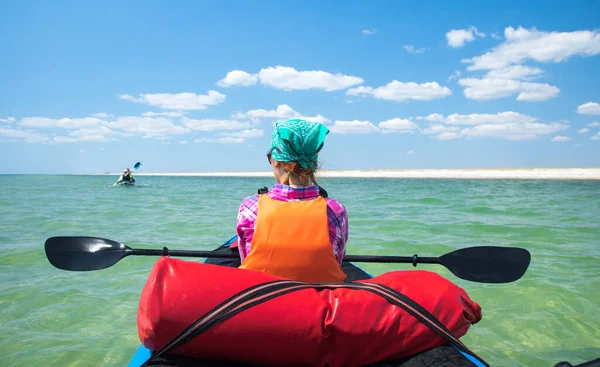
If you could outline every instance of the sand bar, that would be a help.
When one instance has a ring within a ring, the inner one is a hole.
[[[327,170],[319,171],[317,177],[380,178],[427,178],[450,179],[544,179],[587,180],[600,180],[600,168],[528,168],[518,169],[507,168],[505,169],[421,169],[357,170]],[[135,173],[135,176],[193,176],[216,177],[269,177],[273,175],[269,170],[259,172],[212,172],[208,173],[196,172],[184,173],[180,172],[168,173]],[[120,175],[119,172],[112,175]]]

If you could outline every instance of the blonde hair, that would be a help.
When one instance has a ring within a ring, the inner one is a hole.
[[[302,167],[298,162],[283,162],[284,166],[284,170],[286,171],[287,175],[285,176],[283,184],[288,186],[290,183],[290,175],[295,175],[303,186],[318,185],[315,176],[316,170],[318,169],[318,165],[316,161],[311,161],[314,165],[315,169],[307,168]]]

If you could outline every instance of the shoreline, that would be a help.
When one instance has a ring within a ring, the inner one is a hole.
[[[392,169],[370,170],[325,170],[317,172],[317,177],[324,178],[426,178],[449,179],[531,179],[600,180],[600,168],[507,168],[493,169],[478,168],[474,169]],[[191,172],[151,173],[134,173],[134,176],[160,176],[183,177],[269,177],[273,175],[270,171],[260,171],[256,172]],[[120,173],[105,173],[99,175],[120,175]]]

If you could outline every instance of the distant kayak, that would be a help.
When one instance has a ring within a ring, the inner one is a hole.
[[[113,184],[113,188],[115,186],[135,186],[135,180],[131,174],[143,166],[140,162],[137,162],[131,171],[127,167],[123,172],[123,173],[119,178],[115,184]]]
[[[121,181],[116,184],[116,186],[126,186],[124,187],[131,186],[131,187],[135,186],[135,182],[133,182]]]

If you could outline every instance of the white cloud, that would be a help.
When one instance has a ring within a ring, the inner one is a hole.
[[[412,155],[416,153],[412,150],[409,150],[407,153],[407,155]]]
[[[73,119],[69,118],[54,119],[41,117],[27,117],[20,120],[18,124],[26,127],[44,129],[51,129],[56,128],[74,130],[67,136],[57,136],[53,138],[53,142],[58,143],[66,143],[76,141],[105,141],[114,140],[114,136],[119,135],[109,128],[110,123],[105,120],[95,117],[77,118]]]
[[[138,98],[125,94],[120,96],[121,99],[130,101],[159,107],[165,109],[190,110],[204,110],[209,106],[224,102],[227,96],[225,95],[213,90],[209,90],[207,95],[200,95],[193,93],[185,93],[171,94],[167,93],[153,94],[140,94]]]
[[[66,143],[77,142],[77,139],[65,136],[55,136],[52,140],[57,143]]]
[[[172,135],[184,134],[190,132],[191,130],[173,123],[169,117],[181,116],[181,113],[147,113],[142,116],[128,116],[101,118],[96,117],[76,118],[66,118],[54,119],[42,117],[27,117],[20,120],[17,125],[31,128],[44,129],[62,129],[71,130],[68,136],[56,136],[52,141],[56,143],[72,142],[74,139],[78,141],[112,141],[119,137],[132,136],[140,136],[146,138],[162,138]]]
[[[414,46],[414,45],[407,44],[402,47],[408,52],[406,53],[415,54],[420,54],[425,52],[427,50],[424,48],[420,48],[416,49]]]
[[[501,36],[496,33],[492,33],[491,36],[493,39],[497,40],[501,40],[502,38]]]
[[[204,142],[212,143],[231,144],[236,144],[243,143],[245,139],[241,138],[226,137],[222,138],[213,139],[209,138],[203,138],[194,140],[195,143],[199,143]]]
[[[600,140],[600,132],[596,133],[593,137],[592,135],[591,140]]]
[[[302,119],[309,121],[319,122],[324,123],[330,122],[330,120],[319,114],[313,117],[304,116],[300,113],[296,111],[287,104],[279,105],[275,110],[271,110],[259,109],[247,111],[246,113],[236,113],[231,117],[238,119],[242,119],[249,118],[255,122],[257,122],[262,118],[287,119],[295,118]]]
[[[378,125],[382,132],[388,132],[407,133],[412,132],[419,129],[418,125],[408,119],[395,118],[380,122]]]
[[[181,141],[177,144],[184,145],[188,144],[188,141],[187,141],[183,140],[185,141]]]
[[[459,84],[465,87],[464,94],[467,98],[478,100],[487,100],[507,97],[512,95],[518,93],[517,100],[522,101],[541,101],[556,97],[561,90],[553,85],[531,82],[543,73],[542,69],[520,65],[511,65],[499,69],[491,70],[482,78],[465,78],[459,80]]]
[[[300,114],[288,105],[286,104],[276,106],[278,107],[274,110],[268,110],[262,109],[250,110],[245,113],[238,113],[231,116],[238,119],[249,118],[253,119],[268,118],[278,118],[285,119],[300,116]]]
[[[24,139],[28,143],[35,143],[44,142],[50,139],[45,135],[30,131],[19,130],[10,128],[0,128],[0,138],[5,137],[3,138],[16,139]]]
[[[593,122],[591,123],[590,123],[586,126],[593,127],[600,127],[600,122]]]
[[[583,128],[579,130],[578,129],[577,133],[582,134],[584,134],[590,131],[588,128]]]
[[[373,88],[368,86],[360,86],[355,88],[349,89],[346,93],[346,95],[356,96],[365,95],[372,95],[373,93]]]
[[[379,122],[377,126],[369,121],[362,121],[358,120],[346,121],[336,120],[330,129],[333,133],[344,134],[355,134],[378,133],[410,133],[419,129],[418,125],[408,119],[394,118],[385,121]]]
[[[102,125],[98,126],[88,127],[73,131],[69,134],[71,139],[75,139],[78,141],[92,141],[96,142],[109,141],[115,140],[115,137],[123,134],[116,132],[112,130],[106,126]],[[65,139],[65,141],[57,141],[60,142],[70,142]]]
[[[539,31],[534,28],[530,29],[506,27],[505,32],[505,41],[485,54],[468,59],[463,59],[462,62],[469,64],[468,70],[489,70],[487,74],[482,77],[460,79],[459,83],[465,87],[464,94],[467,98],[478,100],[487,100],[507,97],[516,94],[519,101],[541,101],[555,98],[561,92],[558,87],[545,83],[534,82],[543,72],[540,68],[521,65],[530,60],[544,63],[565,61],[574,55],[589,56],[600,53],[600,33],[593,31],[555,32],[545,32]]]
[[[521,123],[536,122],[537,118],[519,113],[510,111],[493,114],[470,114],[468,115],[452,114],[445,117],[440,114],[433,114],[423,117],[417,117],[417,120],[423,120],[433,122],[441,122],[452,125],[477,125],[496,124],[500,124],[508,122]]]
[[[375,35],[378,31],[378,29],[364,29],[360,32],[363,34],[368,35]]]
[[[582,144],[579,143],[572,145],[577,148],[578,147],[580,147],[584,145]]]
[[[427,116],[419,116],[418,115],[417,120],[423,120],[431,122],[441,122],[445,121],[445,117],[441,114],[437,113],[433,113]]]
[[[435,139],[440,140],[453,140],[458,139],[461,137],[458,133],[452,132],[445,132],[441,134],[434,137]]]
[[[221,138],[215,139],[215,142],[220,143],[243,143],[244,141],[244,139],[243,138],[239,138],[225,137],[226,138]]]
[[[360,77],[345,75],[339,73],[333,74],[321,70],[303,71],[298,71],[291,67],[277,66],[275,67],[263,68],[258,74],[261,84],[273,87],[277,89],[290,90],[322,89],[329,92],[348,88],[355,85],[361,84],[364,80]]]
[[[561,123],[544,124],[539,122],[537,118],[514,112],[508,111],[495,114],[471,114],[467,115],[453,114],[446,117],[440,114],[432,114],[422,117],[417,117],[417,120],[422,120],[432,122],[438,122],[438,124],[433,124],[421,131],[425,134],[430,135],[437,139],[444,140],[457,139],[463,137],[490,137],[511,140],[521,140],[534,139],[541,135],[546,135],[555,133],[561,130],[567,129],[568,125]],[[458,126],[469,126],[465,128],[461,128]]]
[[[515,64],[521,64],[529,60],[540,62],[562,62],[575,55],[584,56],[590,56],[600,53],[600,33],[596,31],[550,32],[539,31],[534,28],[530,29],[507,27],[504,33],[506,40],[502,43],[483,55],[463,60],[463,62],[471,64],[467,69],[472,70],[486,70],[500,69]]]
[[[176,111],[174,112],[146,112],[142,114],[142,116],[147,117],[155,117],[159,116],[172,117],[181,117],[185,115],[185,113],[184,112]]]
[[[91,117],[104,118],[108,118],[112,116],[106,113],[102,112],[100,113],[95,113],[91,115]]]
[[[461,75],[461,71],[456,70],[453,74],[448,77],[447,82],[449,82],[454,79],[458,79]]]
[[[476,27],[471,27],[467,29],[457,29],[459,30],[453,29],[445,34],[449,46],[456,48],[462,47],[465,43],[470,42],[475,40],[475,36],[483,38],[485,34],[478,31]]]
[[[235,138],[242,138],[247,139],[260,137],[264,136],[264,131],[260,129],[253,129],[249,130],[244,130],[239,132],[223,133],[219,134],[222,135]]]
[[[357,96],[364,95],[370,95],[377,99],[391,100],[399,102],[412,99],[413,100],[430,100],[443,98],[452,94],[451,90],[449,88],[440,86],[437,82],[429,82],[421,84],[418,84],[414,82],[401,82],[394,80],[386,85],[376,88],[362,86],[348,90],[345,95]]]
[[[485,75],[485,78],[494,79],[508,79],[527,80],[536,79],[544,71],[536,67],[531,67],[520,65],[512,65],[503,68],[491,70]]]
[[[248,86],[260,83],[267,86],[288,91],[295,90],[321,89],[329,92],[344,89],[363,83],[363,79],[359,77],[346,75],[339,73],[333,74],[319,70],[299,71],[292,67],[279,66],[262,68],[257,74],[251,74],[245,71],[239,70],[234,70],[228,73],[224,79],[220,80],[217,84],[223,87],[227,87],[236,85],[243,86]]]
[[[527,140],[536,139],[540,135],[548,135],[567,128],[569,126],[558,123],[546,124],[535,122],[537,123],[518,123],[508,122],[503,124],[487,125],[481,125],[470,128],[464,129],[460,132],[461,135],[467,137],[490,137],[501,138],[509,140]]]
[[[357,120],[349,121],[341,121],[337,120],[330,128],[331,132],[341,134],[349,134],[356,133],[354,134],[374,133],[381,131],[372,123],[368,121],[361,121]]]
[[[217,82],[217,86],[218,85],[222,87],[239,86],[246,86],[255,85],[258,80],[258,74],[251,74],[241,70],[234,70],[227,73],[225,78]]]
[[[446,133],[454,133],[460,130],[460,127],[441,125],[443,124],[434,124],[422,130],[423,133],[427,135],[438,135]]]
[[[571,138],[566,136],[556,136],[550,140],[553,142],[567,142],[571,141]]]
[[[183,117],[181,120],[184,126],[190,130],[199,131],[229,130],[236,130],[248,128],[251,126],[248,122],[242,122],[235,120],[206,119],[191,119],[187,117]]]
[[[193,131],[240,130],[250,128],[250,123],[233,120],[205,119],[190,119],[180,112],[169,112],[159,113],[149,112],[139,116],[123,116],[104,119],[90,117],[78,119],[65,118],[57,119],[38,117],[32,117],[24,118],[18,122],[19,126],[42,129],[66,129],[71,131],[67,136],[56,136],[51,141],[55,143],[64,143],[76,141],[112,141],[122,137],[139,136],[145,138],[163,139],[170,136],[187,134]],[[3,136],[28,138],[30,142],[39,142],[48,140],[48,138],[42,138],[40,134],[35,134],[21,130],[17,130],[13,132],[5,131]],[[232,133],[244,137],[254,137],[265,132],[255,129]],[[231,138],[231,134],[226,134]]]
[[[34,128],[52,128],[71,129],[75,129],[96,126],[105,123],[105,121],[98,118],[92,117],[81,118],[75,119],[67,118],[55,119],[40,117],[27,117],[20,120],[18,124],[22,126]]]
[[[0,122],[11,123],[15,122],[15,118],[11,117],[7,117],[9,118],[0,118]]]
[[[556,97],[559,93],[560,89],[554,86],[547,84],[528,82],[512,79],[488,78],[479,79],[475,78],[459,79],[459,84],[465,87],[464,94],[467,98],[477,100],[485,100],[496,99],[510,96],[518,92],[517,100],[522,101],[542,101]]]
[[[593,102],[588,102],[577,107],[576,113],[580,114],[593,115],[600,114],[600,104]]]
[[[127,133],[141,136],[145,138],[159,138],[167,136],[184,134],[190,132],[190,129],[188,128],[173,124],[173,122],[167,118],[163,117],[128,116],[123,116],[109,122],[107,127]]]

